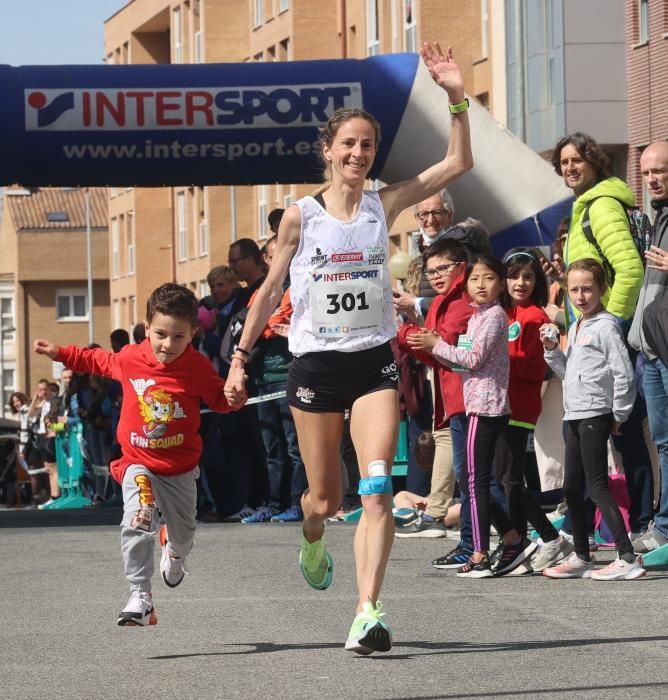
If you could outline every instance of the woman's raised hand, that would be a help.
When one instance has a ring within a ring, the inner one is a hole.
[[[463,101],[465,96],[463,78],[460,70],[454,60],[451,46],[444,54],[438,42],[425,42],[420,49],[421,56],[434,81],[441,87],[447,91],[451,103],[455,104]]]

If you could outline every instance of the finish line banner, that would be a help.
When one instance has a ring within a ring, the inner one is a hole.
[[[333,60],[272,63],[102,66],[0,66],[0,93],[4,96],[0,121],[0,185],[17,183],[26,186],[154,186],[320,182],[322,178],[318,130],[338,107],[362,107],[380,119],[383,137],[371,176],[376,176],[383,168],[413,88],[418,64],[418,54],[393,54],[358,60]]]

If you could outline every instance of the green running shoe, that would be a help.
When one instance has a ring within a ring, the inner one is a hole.
[[[327,588],[331,585],[333,576],[333,560],[330,554],[325,550],[324,533],[321,538],[312,543],[303,537],[299,558],[300,566],[303,575],[308,584],[313,588],[319,590],[323,590]]]
[[[375,606],[370,602],[363,603],[363,610],[355,617],[344,648],[361,655],[369,655],[375,651],[386,652],[392,648],[392,634],[388,625],[380,619],[385,616],[382,603],[377,601]]]

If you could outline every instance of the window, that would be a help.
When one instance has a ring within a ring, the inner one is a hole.
[[[403,0],[404,34],[404,50],[407,52],[417,52],[417,32],[415,12],[415,0]]]
[[[129,211],[127,214],[127,272],[128,276],[135,274],[135,222],[134,211]]]
[[[198,231],[198,243],[200,256],[208,255],[209,251],[209,240],[208,217],[208,196],[209,194],[208,187],[206,187],[201,190],[201,199],[202,205],[201,214],[202,218],[199,222]]]
[[[117,279],[120,274],[120,228],[118,218],[114,217],[111,221],[111,235],[112,257],[112,278]]]
[[[181,13],[180,8],[175,8],[173,12],[173,34],[174,46],[173,63],[179,64],[183,62],[183,33]]]
[[[283,208],[286,209],[294,202],[294,197],[292,192],[290,189],[290,192],[283,197]]]
[[[129,326],[133,327],[137,322],[137,314],[136,297],[132,295],[128,297]]]
[[[279,13],[282,12],[287,11],[289,8],[289,0],[279,0]]]
[[[258,27],[262,25],[264,20],[264,0],[254,0],[253,5],[253,26]]]
[[[13,299],[10,297],[2,297],[0,300],[0,329],[13,329],[15,324],[13,306]],[[4,332],[2,336],[6,342],[14,342],[14,331],[11,332]]]
[[[291,60],[290,49],[290,43],[289,39],[284,39],[279,44],[279,50],[278,61],[287,61]]]
[[[194,38],[195,55],[194,62],[197,63],[204,63],[204,38],[201,30],[195,33]]]
[[[75,290],[58,290],[56,296],[56,317],[58,321],[81,321],[88,320],[88,310],[87,291],[83,289]]]
[[[199,285],[199,298],[202,299],[210,294],[210,288],[207,279],[201,279]]]
[[[489,0],[481,0],[481,58],[487,58],[489,51],[489,43],[488,39],[489,35]]]
[[[47,212],[47,221],[51,223],[69,223],[69,217],[67,212],[56,211],[54,212]]]
[[[113,324],[113,328],[117,328],[121,327],[120,324],[120,303],[118,299],[113,300],[112,307]]]
[[[367,0],[367,54],[370,56],[377,55],[380,50],[379,36],[378,19],[378,0]]]
[[[2,370],[2,403],[5,410],[9,410],[9,399],[11,395],[15,390],[15,369],[7,369],[3,367]]]
[[[638,43],[645,43],[649,41],[649,17],[648,0],[638,0]]]
[[[178,241],[178,258],[180,262],[187,260],[188,253],[187,246],[187,234],[186,211],[186,207],[185,192],[177,193],[177,219]]]
[[[258,207],[257,211],[258,215],[258,240],[266,240],[268,236],[268,223],[267,219],[268,213],[268,185],[260,185],[257,190],[258,194]]]

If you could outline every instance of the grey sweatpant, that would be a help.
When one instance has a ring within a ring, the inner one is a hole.
[[[199,474],[198,468],[181,475],[167,477],[155,474],[142,465],[131,465],[125,473],[122,486],[124,511],[121,527],[121,549],[124,565],[124,571],[132,590],[151,592],[151,578],[154,572],[154,546],[159,523],[158,508],[167,527],[170,551],[178,557],[185,557],[192,549],[196,525],[196,480]]]

